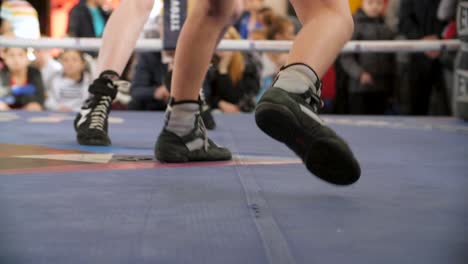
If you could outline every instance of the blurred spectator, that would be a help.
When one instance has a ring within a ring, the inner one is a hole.
[[[29,62],[26,49],[18,48],[6,48],[1,52],[6,66],[0,71],[0,110],[18,109],[22,109],[30,111],[41,111],[44,100],[44,88],[40,72],[32,66],[29,66]]]
[[[398,29],[399,21],[399,12],[401,1],[402,0],[388,0],[387,7],[385,13],[385,22],[390,29],[394,32],[396,33],[400,30]]]
[[[263,53],[262,60],[263,70],[261,74],[261,89],[259,93],[257,98],[261,97],[265,91],[267,89],[271,86],[276,75],[279,71],[287,62],[288,53]],[[277,16],[272,22],[270,26],[266,28],[264,32],[267,40],[293,40],[295,36],[294,31],[294,26],[292,22],[288,19],[281,16]]]
[[[442,21],[449,21],[455,19],[457,7],[458,0],[441,0],[439,7],[438,6],[437,18]]]
[[[254,110],[255,106],[255,98],[260,88],[260,79],[256,64],[241,53],[241,52],[226,51],[222,52],[218,52],[214,55],[213,66],[210,70],[207,78],[208,86],[210,90],[207,100],[213,109],[218,109],[225,113],[229,113],[250,112]],[[232,40],[241,39],[239,34],[232,26],[227,32],[224,38]]]
[[[42,79],[44,81],[46,92],[48,91],[49,87],[47,86],[50,81],[51,77],[62,70],[62,65],[51,56],[50,51],[51,50],[44,49],[34,50],[35,60],[32,64],[35,67],[41,71]]]
[[[349,105],[351,114],[372,114],[377,115],[385,113],[386,108],[389,95],[392,90],[395,69],[394,64],[394,54],[358,53],[360,54],[346,54],[341,57],[341,61],[343,68],[348,74],[350,78],[348,87],[349,93]],[[365,41],[368,40],[392,40],[394,33],[386,26],[382,13],[384,9],[384,0],[363,0],[361,8],[354,14],[355,28],[353,36],[353,40]]]
[[[92,38],[101,37],[104,31],[105,25],[110,16],[109,10],[104,10],[103,7],[107,0],[81,0],[76,6],[71,9],[69,16],[69,21],[68,28],[67,32],[69,36],[87,38]]]
[[[134,80],[130,91],[132,99],[128,107],[131,110],[142,110],[165,111],[170,95],[168,89],[165,84],[166,76],[168,72],[168,64],[163,62],[163,57],[161,52],[149,52],[147,53],[141,53],[139,57],[135,72]]]
[[[448,22],[447,26],[444,29],[442,36],[443,39],[453,39],[457,38],[457,31],[456,18],[457,6],[458,0],[441,0],[438,10],[437,16],[439,20]],[[441,62],[443,67],[444,77],[446,92],[446,96],[448,99],[448,109],[450,113],[453,107],[454,99],[455,94],[453,89],[454,85],[453,81],[454,67],[455,59],[457,52],[453,51],[452,52],[446,51],[441,52]]]
[[[16,37],[22,38],[33,39],[40,38],[40,34],[39,21],[37,12],[34,8],[29,2],[21,0],[4,0],[1,6],[0,12],[0,16],[2,19],[2,32],[12,31]]]
[[[415,115],[427,115],[429,112],[431,93],[438,96],[432,97],[443,104],[447,105],[447,99],[443,88],[442,67],[439,60],[440,56],[440,52],[434,51],[423,54],[411,54],[409,64],[410,102],[410,114]],[[440,39],[445,24],[436,19],[438,8],[441,0],[401,0],[399,28],[401,32],[407,39],[418,40],[435,40]]]
[[[408,53],[401,52],[396,54],[395,84],[394,89],[394,99],[392,103],[391,110],[388,112],[391,114],[409,114],[411,102],[409,93],[410,89],[409,85],[409,62],[410,58]],[[385,14],[385,22],[390,29],[396,34],[395,39],[398,40],[403,40],[407,38],[399,32],[399,25],[401,0],[388,0],[386,9]]]
[[[275,12],[274,11],[271,7],[262,7],[258,12],[258,21],[261,25],[261,27],[257,28],[253,29],[255,30],[258,29],[262,29],[272,24],[276,16]]]
[[[4,37],[5,36],[5,32],[11,31],[11,25],[6,21],[0,17],[0,36]],[[4,66],[4,62],[2,56],[0,56],[0,71]],[[3,49],[4,48],[0,47],[0,55],[1,55]]]
[[[14,33],[13,28],[10,22],[2,18],[0,18],[0,35],[10,35],[14,36]]]
[[[63,69],[62,71],[54,74],[47,83],[49,88],[48,95],[45,105],[48,110],[67,112],[75,112],[79,111],[83,103],[88,96],[88,87],[92,81],[91,75],[87,69],[86,62],[84,55],[82,52],[75,50],[67,50],[61,54],[60,59]]]
[[[262,22],[259,16],[259,11],[263,9],[264,4],[264,0],[245,0],[245,10],[238,21],[235,25],[236,30],[240,33],[241,38],[245,39],[249,38],[251,32],[257,29],[261,29],[263,26]]]

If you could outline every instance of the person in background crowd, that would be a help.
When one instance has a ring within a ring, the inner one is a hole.
[[[2,20],[7,22],[4,26],[2,22],[2,27],[11,27],[11,31],[13,32],[16,37],[30,39],[35,39],[40,38],[41,34],[40,33],[39,21],[37,12],[33,6],[27,1],[19,0],[3,0],[0,11],[0,16]],[[4,31],[5,29],[1,30]]]
[[[132,99],[129,105],[129,110],[140,110],[163,111],[165,110],[170,96],[169,91],[165,84],[165,80],[169,69],[169,64],[163,62],[163,57],[161,52],[148,52],[139,54],[138,61],[135,72],[135,77],[130,91]]]
[[[0,18],[0,35],[9,35],[14,36],[14,33],[13,28],[10,22],[2,18]]]
[[[4,33],[11,32],[12,32],[11,27],[11,25],[5,20],[0,17],[0,36],[4,37],[6,34]],[[4,62],[1,55],[0,58],[0,70],[3,69],[4,65]],[[2,52],[3,48],[0,47],[0,55]]]
[[[425,115],[429,114],[431,93],[438,94],[435,98],[447,104],[446,98],[442,88],[443,84],[442,71],[442,67],[439,60],[441,52],[435,51],[418,54],[411,54],[409,64],[410,114],[415,115]],[[436,19],[438,8],[441,0],[401,0],[399,20],[399,27],[400,31],[407,39],[414,40],[436,40],[440,39],[444,28],[444,23]]]
[[[439,7],[438,6],[437,18],[442,21],[449,21],[455,19],[458,1],[459,0],[441,0]]]
[[[261,29],[263,27],[262,22],[259,17],[259,12],[264,6],[264,0],[245,0],[245,7],[246,11],[244,11],[238,21],[235,25],[236,30],[240,33],[242,39],[248,39],[251,32],[257,29]]]
[[[67,33],[70,36],[84,38],[98,38],[102,36],[104,29],[106,23],[109,18],[110,14],[110,10],[104,10],[103,7],[106,1],[104,0],[81,0],[76,6],[71,9],[69,16],[69,21]]]
[[[281,67],[287,64],[287,59],[288,53],[263,53],[262,60],[263,70],[261,74],[261,89],[258,95],[259,99],[263,94],[271,85],[276,75],[280,71]],[[280,16],[276,16],[273,20],[270,26],[265,29],[265,36],[267,40],[293,40],[295,36],[294,33],[294,26],[290,20],[284,17]]]
[[[216,53],[213,60],[213,67],[209,70],[208,77],[209,97],[206,98],[212,109],[218,109],[225,113],[229,113],[250,112],[254,110],[255,106],[255,99],[260,87],[260,82],[259,73],[257,67],[253,61],[247,60],[248,57],[244,56],[241,52],[226,51]],[[224,38],[234,40],[241,38],[235,28],[231,27],[227,32]]]
[[[441,0],[438,10],[437,14],[437,18],[441,21],[445,21],[449,24],[444,28],[442,36],[443,39],[453,39],[457,38],[457,29],[456,16],[458,0]],[[441,65],[442,63],[446,92],[446,96],[448,99],[448,106],[449,112],[452,112],[454,100],[453,99],[455,95],[453,88],[454,84],[453,81],[454,67],[454,63],[457,52],[453,52],[443,51],[441,54]]]
[[[359,54],[346,54],[341,57],[341,61],[343,68],[348,74],[350,78],[348,89],[349,91],[349,104],[351,114],[370,114],[379,115],[384,114],[388,103],[389,94],[393,90],[394,68],[394,54],[359,53]],[[355,26],[355,30],[353,36],[353,40],[389,40],[393,39],[394,35],[390,28],[386,26],[382,14],[385,4],[384,0],[363,0],[362,7],[354,14]]]
[[[18,48],[5,48],[2,52],[2,57],[4,60],[6,65],[0,72],[0,110],[4,111],[12,109],[23,109],[29,111],[41,111],[44,100],[44,90],[42,78],[40,72],[32,66],[29,66],[29,62],[26,49]]]
[[[50,81],[51,77],[62,70],[62,65],[51,56],[50,51],[51,50],[43,49],[39,49],[34,51],[35,59],[32,64],[35,67],[40,70],[42,76],[42,80],[44,81],[46,91],[47,93],[49,89],[48,85]]]
[[[82,104],[88,96],[87,89],[92,80],[92,76],[87,69],[86,62],[84,55],[82,52],[75,50],[66,50],[61,55],[59,60],[62,65],[63,69],[62,71],[54,74],[47,83],[49,88],[48,95],[45,105],[48,110],[64,112],[78,112]]]
[[[261,29],[263,29],[271,25],[273,22],[276,16],[276,14],[272,8],[270,7],[262,7],[258,12],[258,20],[261,25],[262,25]]]
[[[399,20],[399,12],[401,1],[402,0],[388,0],[387,7],[384,15],[385,17],[385,22],[387,25],[393,32],[398,33],[399,29],[398,30]]]
[[[395,114],[410,114],[411,102],[409,92],[411,90],[409,82],[410,75],[409,70],[409,62],[410,58],[408,53],[401,52],[396,54],[396,59],[394,99],[393,103],[392,108],[388,113]],[[387,7],[385,13],[385,22],[388,27],[396,34],[395,39],[398,40],[403,40],[407,38],[399,32],[399,16],[400,10],[401,0],[387,0]]]

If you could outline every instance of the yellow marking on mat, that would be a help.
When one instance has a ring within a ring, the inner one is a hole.
[[[0,122],[7,122],[19,119],[20,117],[17,115],[13,113],[0,113]]]
[[[46,155],[31,155],[19,156],[15,156],[16,158],[33,159],[55,160],[66,161],[80,162],[93,163],[104,164],[108,163],[112,160],[113,154],[111,153],[107,153],[105,154],[68,154]]]
[[[108,123],[115,124],[122,124],[124,123],[124,119],[123,118],[113,117],[109,117],[108,121],[110,122]]]

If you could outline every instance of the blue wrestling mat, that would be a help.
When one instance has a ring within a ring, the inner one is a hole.
[[[361,180],[351,187],[340,188],[324,183],[308,173],[299,161],[288,149],[264,135],[256,128],[252,115],[217,116],[218,129],[209,133],[215,141],[230,148],[236,155],[232,162],[165,165],[152,160],[154,142],[163,122],[162,113],[112,112],[110,134],[113,141],[113,147],[85,147],[77,145],[72,126],[73,115],[42,113],[9,112],[0,114],[0,263],[61,263],[127,263],[131,264],[148,263],[246,264],[329,263],[425,263],[468,263],[468,124],[451,118],[343,117],[325,117],[326,121],[349,141],[362,165],[363,173]]]

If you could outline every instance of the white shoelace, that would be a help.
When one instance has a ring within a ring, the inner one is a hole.
[[[320,86],[315,92],[312,88],[308,88],[312,91],[312,94],[310,98],[306,99],[306,102],[317,112],[319,109],[324,107],[324,102],[321,98],[322,90]],[[312,104],[314,102],[318,102],[319,104],[319,106]]]
[[[207,152],[209,147],[209,143],[207,134],[207,130],[202,119],[200,115],[196,118],[199,118],[198,122],[199,124],[199,128],[201,131],[203,135],[204,147],[205,152]]]
[[[108,110],[111,104],[112,98],[109,96],[103,96],[90,114],[91,120],[89,128],[93,129],[104,130],[105,121],[107,116]]]

